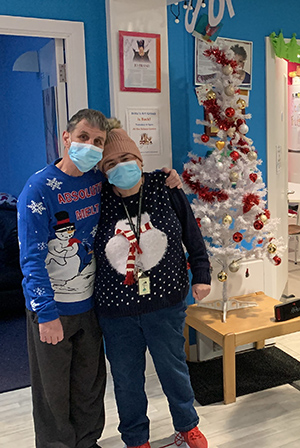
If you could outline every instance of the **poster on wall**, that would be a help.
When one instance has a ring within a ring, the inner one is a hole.
[[[250,41],[245,41],[218,37],[216,41],[218,45],[222,42],[230,47],[234,54],[234,58],[237,63],[237,72],[241,80],[241,84],[238,86],[244,89],[251,90],[252,78],[252,49],[253,43]]]
[[[211,46],[201,38],[196,37],[195,40],[195,85],[200,85],[209,83],[213,83],[214,78],[216,77],[215,68],[213,62],[208,58],[204,55],[204,51],[208,49]]]
[[[159,124],[159,110],[155,108],[127,108],[126,112],[127,128],[128,135],[133,139],[143,155],[157,155],[161,153],[160,129]]]
[[[120,87],[121,91],[161,92],[161,87],[160,34],[154,34],[135,32],[119,31],[119,49],[120,71]]]

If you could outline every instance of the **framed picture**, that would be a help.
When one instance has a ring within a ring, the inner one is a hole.
[[[120,71],[120,87],[121,91],[161,92],[161,66],[160,35],[156,34],[143,33],[137,32],[119,31],[119,49]]]
[[[244,41],[227,38],[218,37],[216,42],[218,43],[223,42],[230,47],[230,48],[234,53],[234,58],[237,62],[238,66],[238,75],[240,76],[241,80],[240,88],[248,90],[251,90],[252,82],[252,52],[253,42],[249,41]]]

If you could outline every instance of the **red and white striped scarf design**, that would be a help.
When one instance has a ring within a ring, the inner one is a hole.
[[[128,230],[116,229],[115,234],[124,236],[129,242],[129,249],[126,266],[126,275],[125,279],[123,283],[129,285],[135,284],[134,271],[136,257],[136,253],[141,254],[143,253],[138,243],[135,235],[132,230]],[[140,234],[144,233],[148,230],[152,229],[154,227],[150,221],[140,227]]]

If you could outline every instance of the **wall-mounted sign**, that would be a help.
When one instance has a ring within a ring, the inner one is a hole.
[[[127,126],[127,131],[129,136],[133,139],[143,155],[157,155],[161,153],[160,129],[159,116],[159,110],[155,108],[129,108],[126,110]]]

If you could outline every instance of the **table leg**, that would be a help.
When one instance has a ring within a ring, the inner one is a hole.
[[[265,346],[265,340],[260,340],[262,341],[257,341],[255,344],[255,348],[258,349],[263,349]]]
[[[185,344],[184,349],[185,347],[186,358],[188,362],[190,359],[190,353],[189,336],[189,325],[185,324],[184,331],[183,336],[184,334],[185,340]]]
[[[232,403],[236,401],[236,377],[235,354],[235,333],[231,333],[224,336],[223,345],[223,377],[224,399],[224,403],[227,404]]]

